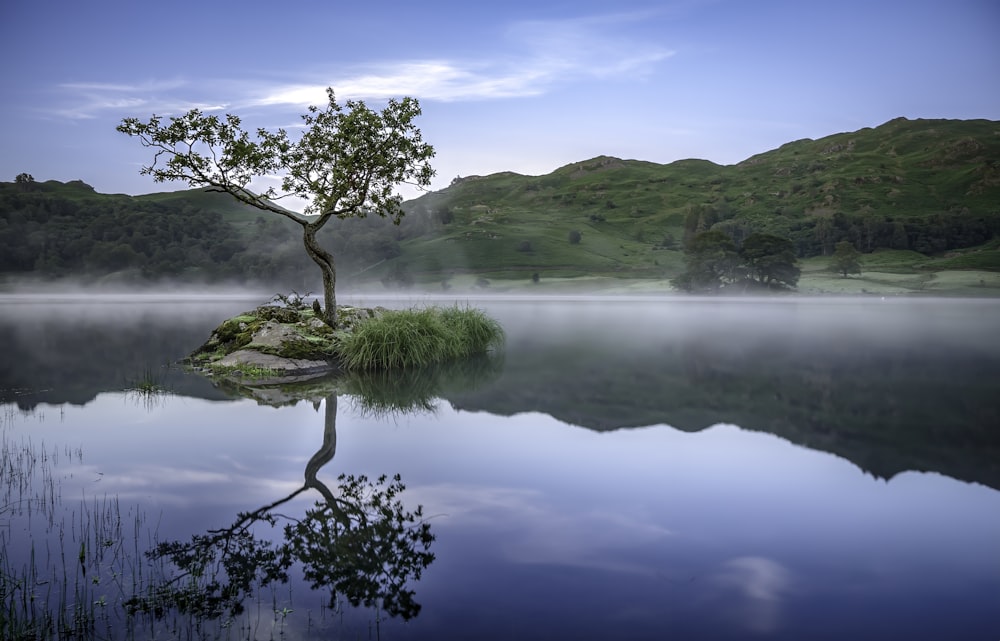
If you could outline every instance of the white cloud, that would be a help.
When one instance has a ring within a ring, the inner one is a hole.
[[[644,74],[675,53],[658,45],[640,42],[622,33],[615,33],[615,25],[637,20],[642,16],[612,16],[603,18],[554,21],[536,21],[516,23],[506,31],[508,46],[502,54],[467,60],[424,59],[398,61],[366,66],[339,77],[326,78],[322,82],[275,87],[253,101],[257,105],[311,105],[325,102],[325,86],[333,86],[339,98],[382,99],[407,95],[428,100],[452,101],[497,99],[539,95],[558,85],[591,78],[626,77]]]
[[[445,61],[406,61],[381,65],[321,84],[278,87],[253,102],[258,105],[277,105],[282,104],[304,106],[326,103],[325,90],[328,85],[334,87],[337,98],[379,100],[393,97],[410,96],[428,100],[452,101],[493,99],[541,94],[540,80],[545,76],[537,70],[528,68],[518,70],[476,69]]]
[[[508,31],[511,38],[522,43],[529,55],[538,65],[551,71],[585,76],[598,77],[645,74],[657,63],[672,56],[674,52],[659,45],[643,42],[632,36],[617,32],[619,25],[631,24],[649,18],[644,14],[616,14],[612,15],[553,21],[527,21],[513,24]]]
[[[593,79],[626,78],[644,75],[674,53],[656,44],[638,40],[623,28],[646,18],[628,14],[564,20],[517,22],[505,29],[497,47],[490,48],[487,42],[480,57],[463,59],[419,58],[358,65],[341,74],[311,77],[291,84],[269,85],[258,78],[193,80],[177,78],[126,83],[79,81],[58,85],[66,95],[66,105],[48,112],[70,119],[93,118],[110,113],[117,117],[141,112],[172,115],[194,108],[212,112],[232,107],[324,105],[326,86],[333,86],[339,99],[381,100],[408,95],[424,100],[451,101],[489,100],[542,95],[555,87]]]

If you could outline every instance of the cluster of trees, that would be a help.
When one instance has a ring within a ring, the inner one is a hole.
[[[685,270],[671,282],[676,288],[690,292],[710,292],[737,289],[744,291],[751,288],[776,289],[787,289],[796,287],[800,273],[793,243],[789,239],[762,233],[750,233],[739,246],[728,234],[718,230],[710,230],[695,234],[685,245],[684,252]]]
[[[796,254],[801,257],[832,255],[838,242],[848,241],[860,252],[870,252],[879,249],[907,249],[926,254],[931,254],[980,245],[1000,234],[1000,217],[971,211],[966,209],[924,216],[906,217],[880,216],[872,212],[858,213],[835,212],[822,215],[808,215],[780,210],[761,225],[745,220],[725,201],[689,207],[683,224],[685,245],[697,234],[711,230],[723,231],[739,245],[753,231],[762,229],[770,233],[788,238],[793,244]]]
[[[1000,233],[1000,222],[996,217],[963,210],[946,213],[940,213],[921,217],[899,218],[858,213],[850,214],[838,212],[828,216],[814,217],[788,224],[788,232],[800,256],[831,255],[839,242],[848,241],[860,252],[869,252],[879,249],[906,249],[928,254],[981,245]]]
[[[65,185],[66,189],[49,190],[38,184],[32,189],[22,189],[26,182],[0,185],[0,245],[5,249],[0,255],[0,272],[35,272],[52,277],[134,269],[146,276],[175,275],[208,271],[228,276],[240,266],[229,262],[235,254],[245,248],[233,235],[220,215],[187,207],[171,209],[157,203],[140,201],[124,196],[99,196],[83,183]]]

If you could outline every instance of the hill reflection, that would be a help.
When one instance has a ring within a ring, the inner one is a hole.
[[[905,470],[931,471],[1000,489],[1000,409],[996,380],[1000,357],[989,336],[989,322],[955,325],[950,333],[935,325],[916,332],[909,310],[897,310],[889,316],[864,316],[839,326],[836,318],[817,318],[785,309],[767,325],[749,309],[735,318],[700,318],[703,327],[636,327],[632,333],[590,327],[578,333],[568,330],[508,340],[505,369],[496,382],[447,397],[456,408],[505,415],[531,411],[545,413],[568,423],[599,431],[662,424],[686,431],[697,431],[718,423],[732,423],[747,429],[768,432],[804,446],[837,454],[877,477],[889,478]]]
[[[40,403],[87,403],[101,392],[128,389],[130,382],[153,371],[160,386],[174,394],[218,400],[247,396],[273,406],[309,398],[317,404],[332,394],[350,395],[363,411],[378,414],[430,409],[442,397],[456,408],[502,415],[541,411],[569,424],[599,430],[665,424],[691,432],[722,422],[774,434],[804,446],[837,454],[877,477],[889,478],[905,470],[931,471],[1000,489],[1000,400],[995,391],[1000,352],[995,340],[996,303],[951,301],[938,305],[923,300],[886,304],[804,301],[758,304],[721,301],[620,303],[604,301],[492,303],[490,311],[502,321],[508,336],[505,354],[435,368],[318,380],[293,388],[222,384],[163,365],[185,356],[221,318],[247,306],[245,301],[167,309],[109,305],[82,313],[73,305],[5,307],[0,317],[0,334],[8,348],[0,369],[0,401],[29,409]]]

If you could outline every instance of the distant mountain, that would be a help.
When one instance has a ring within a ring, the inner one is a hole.
[[[453,274],[470,273],[484,277],[516,278],[594,275],[669,278],[681,271],[683,240],[700,231],[717,228],[739,242],[754,230],[791,238],[800,257],[828,255],[839,240],[850,240],[862,253],[882,249],[909,250],[940,259],[942,268],[1000,269],[1000,122],[983,120],[908,120],[900,118],[874,128],[790,143],[727,167],[703,160],[684,160],[664,165],[602,156],[568,165],[541,177],[506,173],[456,178],[449,187],[404,203],[407,214],[399,228],[376,216],[328,224],[320,240],[336,253],[340,284],[385,283],[391,285],[446,282]],[[0,275],[31,273],[48,277],[116,274],[119,280],[159,279],[260,281],[307,289],[318,287],[318,274],[302,250],[300,235],[292,222],[239,203],[226,194],[194,190],[131,196],[99,194],[83,182],[0,183]],[[977,248],[956,257],[948,252]]]

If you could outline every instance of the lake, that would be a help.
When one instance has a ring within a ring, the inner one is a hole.
[[[200,345],[219,322],[267,300],[238,295],[87,296],[0,296],[0,436],[0,545],[0,635],[44,631],[50,638],[713,639],[1000,639],[1000,301],[907,299],[489,298],[458,301],[484,308],[502,323],[508,337],[503,353],[426,371],[313,382],[279,389],[217,384],[171,364]],[[387,299],[341,295],[341,302],[396,307],[454,302],[440,298]]]

